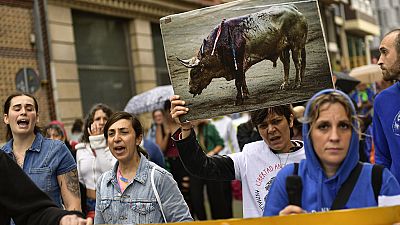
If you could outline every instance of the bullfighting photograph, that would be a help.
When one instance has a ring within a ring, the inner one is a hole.
[[[273,106],[298,102],[307,100],[320,90],[333,87],[330,66],[317,1],[251,0],[240,0],[219,5],[164,17],[160,21],[166,58],[171,81],[175,94],[180,96],[191,111],[180,119],[187,120],[210,118],[236,112],[249,111]]]

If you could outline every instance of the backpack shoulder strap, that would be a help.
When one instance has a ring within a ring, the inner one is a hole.
[[[375,199],[378,204],[378,197],[381,189],[382,183],[382,178],[384,167],[385,166],[374,164],[372,170],[372,175],[371,181],[373,188]]]
[[[337,195],[331,206],[331,210],[343,209],[347,202],[350,196],[353,191],[354,187],[357,182],[359,176],[363,167],[363,163],[358,162],[356,166],[352,171],[346,181],[344,182],[339,190]]]
[[[154,178],[155,168],[154,165],[151,171],[151,175],[150,179],[151,179],[152,188],[156,197],[157,202],[160,208],[161,213],[163,217],[165,223],[167,223],[167,222],[163,209],[162,203],[157,190],[156,188]]]
[[[294,163],[294,166],[293,175],[298,175],[298,173],[299,163]]]

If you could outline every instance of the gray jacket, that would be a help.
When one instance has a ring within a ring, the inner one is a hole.
[[[191,221],[193,220],[190,214],[189,209],[181,194],[175,181],[170,173],[148,160],[145,156],[141,155],[139,166],[135,177],[132,182],[128,185],[122,194],[117,181],[117,174],[118,162],[115,164],[113,169],[102,174],[98,180],[96,190],[96,212],[94,224],[137,224],[160,223],[164,223],[159,204],[157,202],[155,194],[152,188],[150,175],[153,167],[155,167],[154,179],[156,188],[160,197],[163,209],[167,222],[174,222]]]

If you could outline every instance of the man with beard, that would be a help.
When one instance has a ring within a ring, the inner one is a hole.
[[[373,130],[373,139],[375,146],[375,161],[377,164],[381,164],[390,169],[390,170],[397,179],[400,180],[400,81],[400,29],[395,29],[386,34],[381,42],[379,50],[381,54],[378,63],[382,69],[383,79],[387,81],[392,80],[397,80],[395,84],[383,91],[376,97],[374,105]]]

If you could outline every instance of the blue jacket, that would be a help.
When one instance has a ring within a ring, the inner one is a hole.
[[[373,130],[373,138],[375,150],[375,162],[388,168],[400,182],[400,82],[398,82],[393,85],[379,94],[377,96],[374,105]]]
[[[160,208],[151,184],[151,170],[155,166],[154,180],[156,188],[160,198],[167,222],[174,222],[191,221],[193,220],[190,214],[189,209],[171,174],[154,163],[149,161],[145,156],[141,154],[139,165],[134,178],[122,193],[117,180],[117,176],[118,160],[112,169],[102,174],[98,180],[96,191],[96,204],[94,224],[135,224],[164,223]]]
[[[304,145],[306,155],[306,159],[300,162],[298,174],[302,179],[303,188],[302,197],[302,208],[308,212],[312,212],[329,211],[332,204],[339,190],[359,161],[359,140],[357,132],[353,131],[348,152],[346,157],[334,176],[327,178],[324,172],[317,156],[314,151],[312,143],[308,136],[310,125],[306,123],[303,125]],[[293,174],[294,168],[293,163],[283,168],[278,174],[274,181],[269,194],[266,199],[266,203],[264,212],[264,216],[271,216],[276,215],[289,204],[286,189],[286,177]],[[371,177],[372,165],[365,163],[352,193],[349,198],[345,208],[356,208],[377,206],[371,182]],[[390,196],[400,194],[400,187],[397,181],[388,169],[384,169],[380,194]],[[318,96],[335,90],[329,89],[317,93],[309,102],[306,108],[305,115],[306,119],[310,112],[310,103]],[[356,114],[353,106],[352,115]],[[353,122],[353,126],[358,127],[357,123]],[[340,91],[335,91],[341,94],[346,95]]]
[[[39,188],[51,197],[59,207],[62,207],[61,194],[61,189],[57,180],[57,176],[67,173],[75,169],[77,169],[76,164],[70,151],[63,142],[57,140],[53,140],[43,137],[40,133],[36,133],[36,137],[31,147],[27,150],[23,166],[23,170]],[[13,150],[13,139],[11,139],[1,149],[14,159]]]

